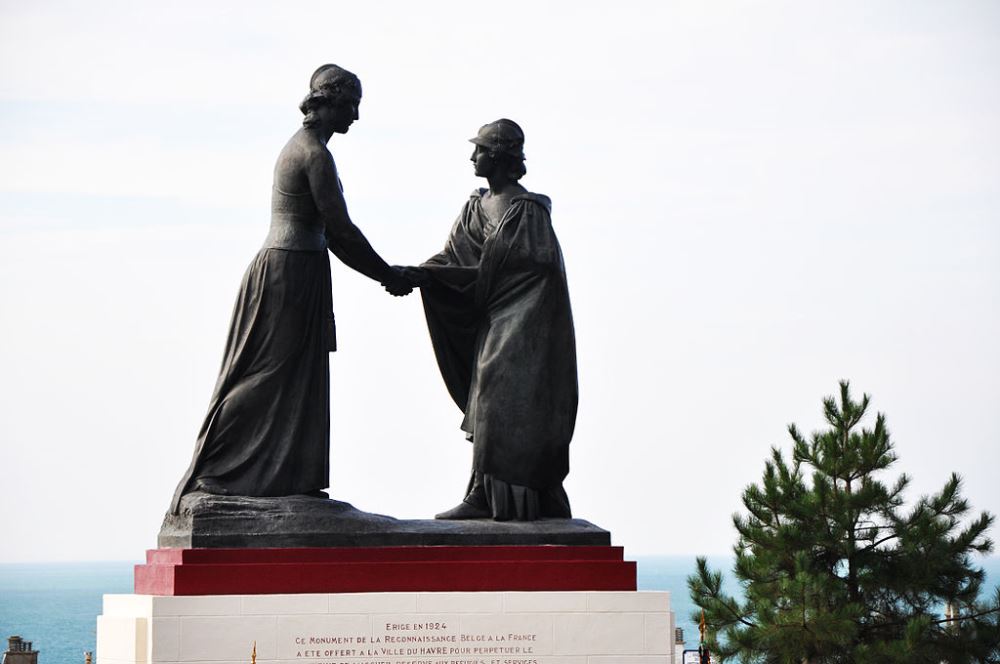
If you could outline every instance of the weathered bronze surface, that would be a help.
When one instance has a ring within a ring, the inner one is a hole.
[[[416,543],[604,543],[610,536],[589,523],[572,519],[569,501],[562,484],[569,470],[569,446],[575,424],[578,396],[574,330],[562,253],[551,223],[549,198],[529,192],[518,182],[525,173],[522,130],[506,118],[483,126],[472,140],[474,171],[490,185],[474,192],[464,206],[442,251],[418,267],[390,267],[373,249],[348,214],[335,162],[326,146],[332,135],[346,133],[359,116],[361,84],[355,75],[335,65],[323,65],[312,75],[308,96],[300,103],[304,123],[281,151],[274,170],[270,228],[263,246],[246,272],[235,306],[221,372],[188,470],[178,485],[160,534],[160,546],[331,546]],[[381,283],[393,295],[405,295],[420,286],[428,325],[444,384],[465,415],[462,428],[473,445],[473,468],[465,500],[433,521],[403,521],[365,513],[328,498],[330,397],[328,353],[337,349],[327,249],[348,266]],[[541,521],[537,524],[498,524],[494,521]],[[480,519],[486,522],[448,523]]]

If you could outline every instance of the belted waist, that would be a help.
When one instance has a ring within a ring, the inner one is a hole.
[[[327,249],[327,244],[324,226],[320,223],[299,216],[285,215],[272,215],[270,229],[264,244],[264,248],[268,248],[303,251],[320,251]]]

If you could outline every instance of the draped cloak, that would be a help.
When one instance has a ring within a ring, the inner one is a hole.
[[[454,401],[465,413],[462,427],[473,441],[473,469],[486,478],[543,492],[556,488],[562,493],[561,483],[569,471],[569,446],[575,425],[578,397],[575,338],[563,257],[550,220],[551,201],[546,196],[531,194],[516,196],[501,220],[490,220],[480,202],[485,189],[474,192],[456,220],[444,250],[421,265],[432,276],[429,284],[421,288],[428,326],[441,374]]]

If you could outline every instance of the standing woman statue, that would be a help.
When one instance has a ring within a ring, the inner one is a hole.
[[[173,497],[170,511],[177,514],[182,495],[197,491],[220,495],[277,496],[301,494],[324,497],[329,481],[329,436],[330,412],[329,353],[336,349],[328,248],[342,263],[380,283],[393,295],[408,295],[412,286],[377,254],[349,217],[335,163],[326,145],[334,133],[344,134],[358,117],[362,86],[356,75],[330,63],[317,69],[310,80],[310,91],[300,105],[304,123],[281,151],[274,170],[270,232],[244,276],[233,314],[221,370],[191,463]]]
[[[522,130],[515,122],[503,119],[484,125],[473,139],[475,174],[488,180],[489,188],[474,191],[455,222],[444,250],[417,268],[406,268],[406,274],[421,287],[427,321],[439,367],[449,392],[464,414],[462,428],[473,445],[472,472],[465,499],[456,507],[436,516],[440,519],[534,520],[542,517],[570,518],[570,504],[562,483],[569,470],[569,446],[575,425],[578,393],[574,328],[562,253],[550,219],[551,202],[546,196],[530,193],[518,182],[525,173]]]

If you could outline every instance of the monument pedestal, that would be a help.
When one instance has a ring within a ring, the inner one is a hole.
[[[429,592],[178,596],[106,595],[98,626],[97,650],[100,664],[169,664],[248,663],[254,642],[258,663],[272,664],[672,664],[674,625],[667,592]]]
[[[184,497],[179,515],[167,515],[159,539],[160,549],[147,551],[146,563],[135,567],[135,595],[105,595],[102,615],[98,617],[97,650],[99,664],[233,664],[249,662],[254,642],[259,664],[673,664],[673,620],[667,592],[636,592],[636,563],[624,560],[623,548],[610,546],[610,533],[584,520],[559,519],[506,523],[484,520],[459,522],[398,520],[362,512],[343,502],[301,497],[282,499],[223,497],[194,494]]]

